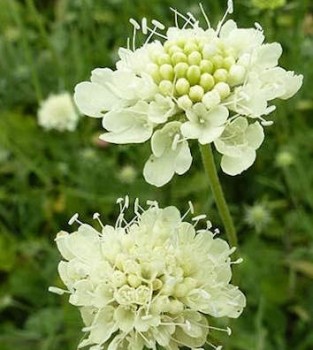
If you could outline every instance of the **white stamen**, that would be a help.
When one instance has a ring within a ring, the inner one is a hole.
[[[139,24],[135,19],[131,18],[130,17],[129,21],[137,31],[138,30],[140,29],[140,25]]]
[[[192,221],[198,221],[202,220],[206,218],[206,215],[204,214],[202,214],[197,216],[193,218],[192,217]]]
[[[65,293],[70,293],[69,291],[56,287],[50,286],[48,289],[48,291],[59,295],[63,295]]]
[[[199,3],[199,6],[201,11],[208,26],[208,28],[211,28],[211,25],[209,20],[204,10],[202,3]]]
[[[100,214],[98,213],[94,213],[93,215],[93,219],[98,221],[102,229],[104,228],[104,226],[100,219]]]
[[[194,207],[191,201],[188,201],[188,203],[191,214],[194,214]]]
[[[142,33],[145,35],[147,35],[148,31],[147,26],[147,19],[148,18],[144,17],[142,19],[141,25]]]
[[[257,22],[254,23],[256,29],[260,31],[263,31],[263,29],[261,25]]]
[[[270,126],[274,124],[274,123],[275,122],[271,121],[262,120],[261,123],[263,126]]]
[[[233,13],[234,9],[233,5],[233,1],[232,0],[228,0],[227,7],[228,5],[228,13],[231,14]]]
[[[187,12],[188,17],[195,23],[197,22],[197,21],[194,16],[191,12]]]
[[[165,26],[161,23],[158,21],[154,19],[153,18],[152,23],[156,28],[157,28],[161,30],[164,30],[165,28]]]
[[[83,224],[82,222],[78,220],[79,215],[80,214],[76,213],[69,219],[68,224],[71,225],[75,222],[76,222],[81,225]]]

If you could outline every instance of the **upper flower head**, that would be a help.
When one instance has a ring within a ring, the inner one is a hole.
[[[144,210],[135,202],[135,217],[127,223],[124,218],[124,211],[128,205],[128,197],[124,204],[120,201],[121,211],[115,226],[102,226],[101,233],[88,225],[80,223],[79,229],[72,234],[62,231],[57,235],[56,242],[64,260],[59,263],[59,273],[70,294],[70,303],[79,307],[85,324],[83,331],[90,334],[80,343],[79,347],[90,346],[94,349],[130,350],[155,349],[158,345],[167,350],[177,350],[182,347],[196,348],[205,345],[209,331],[217,329],[208,323],[208,318],[225,316],[235,318],[240,315],[245,305],[245,298],[239,289],[231,284],[231,261],[229,256],[233,251],[224,240],[218,238],[208,229],[196,230],[194,226],[184,221],[176,207],[159,208],[157,202],[151,202],[148,209]],[[62,290],[52,287],[51,291],[62,293]],[[196,223],[204,216],[193,218]]]
[[[38,124],[44,128],[48,130],[53,129],[60,131],[72,131],[75,129],[79,119],[79,116],[76,110],[72,100],[72,96],[67,92],[56,95],[50,95],[46,100],[42,102],[38,111]]]
[[[140,143],[152,138],[152,151],[155,143],[152,135],[159,133],[169,135],[164,139],[174,152],[169,157],[167,152],[153,153],[146,165],[144,175],[148,182],[160,186],[169,181],[175,173],[182,174],[188,170],[192,161],[187,140],[196,138],[202,145],[225,140],[225,130],[233,123],[239,125],[244,123],[236,123],[236,118],[244,118],[247,124],[244,129],[249,130],[250,121],[260,129],[268,123],[263,118],[276,108],[268,103],[276,98],[287,99],[294,95],[302,85],[302,77],[277,66],[282,49],[279,43],[264,44],[263,29],[258,25],[254,28],[242,29],[232,20],[225,21],[226,15],[233,12],[232,2],[228,0],[228,9],[216,29],[212,28],[201,6],[200,6],[209,28],[201,28],[197,19],[190,13],[185,16],[175,10],[175,26],[167,29],[159,22],[153,19],[151,28],[144,17],[140,25],[134,19],[130,20],[134,27],[133,47],[119,49],[120,59],[117,63],[115,72],[106,68],[93,70],[90,82],[83,82],[77,85],[75,91],[75,101],[82,112],[90,116],[103,118],[103,125],[107,132],[100,136],[103,140],[116,143]],[[228,171],[228,167],[223,167],[224,172],[232,175],[240,173],[253,163],[251,152],[248,160],[243,158],[249,153],[239,151],[235,157],[240,161],[235,171]],[[139,29],[147,36],[146,42],[139,48],[135,49],[136,33]],[[168,124],[175,125],[175,132],[168,133]],[[253,153],[260,145],[262,141],[253,146]],[[181,159],[184,159],[184,165],[180,167]],[[152,40],[156,37],[161,40]],[[181,149],[176,146],[182,145]]]

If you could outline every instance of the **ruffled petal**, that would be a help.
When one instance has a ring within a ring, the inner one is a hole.
[[[234,176],[239,174],[250,167],[254,162],[256,157],[256,153],[255,150],[251,149],[246,149],[245,154],[240,157],[230,157],[226,155],[223,155],[222,158],[221,163],[221,167],[224,173]]]
[[[102,118],[103,116],[103,112],[110,110],[120,103],[120,99],[108,88],[104,86],[100,85],[96,83],[86,82],[82,82],[75,86],[74,100],[80,111],[84,114],[91,117]]]

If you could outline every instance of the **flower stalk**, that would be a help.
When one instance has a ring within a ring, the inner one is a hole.
[[[226,233],[229,243],[231,247],[238,247],[238,241],[236,232],[230,212],[224,195],[223,190],[218,177],[217,171],[214,160],[212,149],[210,144],[204,145],[199,144],[203,163],[206,173],[209,179],[210,186],[221,218],[225,228]]]

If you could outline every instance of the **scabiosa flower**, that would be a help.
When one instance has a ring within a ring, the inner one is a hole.
[[[88,116],[102,118],[103,127],[108,131],[101,135],[101,139],[118,144],[131,143],[141,143],[151,139],[152,154],[145,165],[144,174],[146,181],[157,186],[161,186],[170,181],[174,174],[183,174],[190,168],[192,159],[189,149],[188,140],[197,140],[201,144],[214,143],[218,152],[222,153],[222,169],[226,174],[237,175],[252,165],[255,159],[255,152],[263,140],[263,126],[271,123],[263,118],[276,108],[270,102],[276,98],[287,99],[296,94],[302,83],[302,76],[277,66],[282,49],[279,43],[264,44],[263,29],[257,23],[255,28],[242,29],[232,20],[226,21],[226,16],[233,11],[232,1],[228,1],[228,9],[216,29],[211,28],[208,18],[200,5],[208,27],[204,30],[191,13],[184,15],[175,10],[175,26],[161,33],[165,28],[160,22],[153,20],[151,29],[145,17],[140,24],[131,18],[130,22],[134,25],[133,47],[121,48],[115,72],[107,68],[98,68],[92,72],[91,81],[78,84],[75,89],[75,101],[82,112]],[[136,33],[139,29],[147,38],[145,43],[136,49]],[[161,40],[153,40],[156,36]],[[231,141],[227,138],[231,133]]]
[[[42,102],[38,111],[38,124],[45,129],[49,130],[54,129],[60,131],[73,131],[76,127],[79,119],[79,115],[75,108],[72,97],[68,92],[66,92],[56,95],[50,95],[46,100]]]
[[[69,302],[79,307],[85,326],[82,330],[87,334],[78,347],[88,346],[93,350],[108,349],[112,350],[155,349],[159,346],[167,350],[177,350],[182,347],[197,348],[210,343],[207,339],[211,331],[220,330],[230,333],[230,329],[221,329],[213,327],[210,322],[216,317],[228,317],[237,318],[241,313],[245,305],[245,297],[238,288],[230,284],[232,263],[229,256],[234,252],[225,241],[214,236],[218,233],[210,231],[211,223],[207,221],[207,229],[198,230],[194,229],[200,219],[205,219],[204,215],[193,218],[194,225],[185,222],[177,208],[173,206],[161,209],[156,202],[148,202],[149,206],[147,210],[143,210],[136,199],[134,207],[135,217],[127,223],[124,217],[124,212],[128,207],[129,201],[127,196],[124,202],[120,198],[120,214],[114,227],[100,223],[102,228],[101,232],[77,220],[77,213],[69,222],[77,221],[81,226],[72,234],[62,231],[56,236],[56,243],[63,257],[58,269],[62,280],[67,287],[67,291],[54,287],[50,287],[50,291],[61,294],[66,292],[70,294]],[[99,214],[94,214],[97,219]]]

